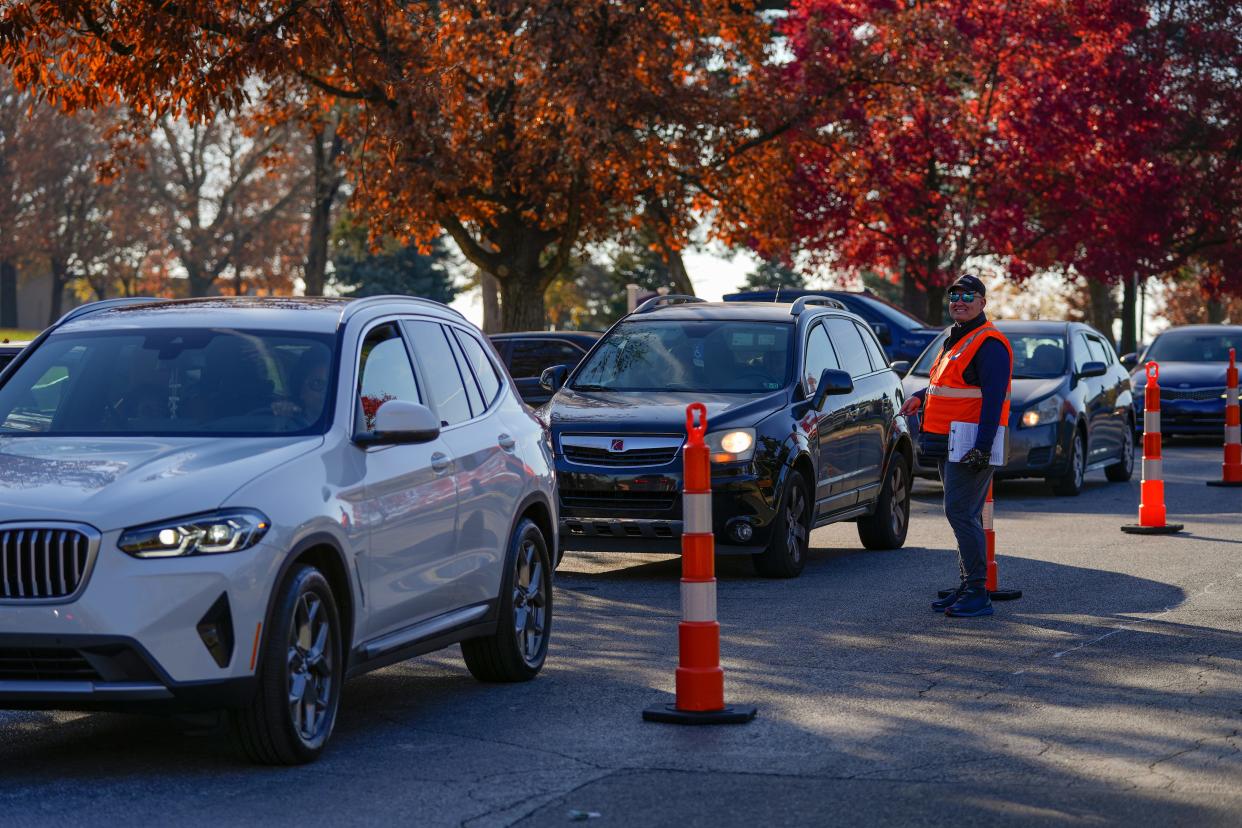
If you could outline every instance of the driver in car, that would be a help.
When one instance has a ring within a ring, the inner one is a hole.
[[[329,384],[329,359],[323,349],[311,347],[307,349],[300,357],[292,376],[293,396],[275,399],[271,404],[272,414],[297,419],[309,424],[321,415]]]

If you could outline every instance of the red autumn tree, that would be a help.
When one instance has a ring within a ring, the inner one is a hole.
[[[789,214],[762,222],[778,229],[770,238],[758,233],[759,246],[789,244],[814,252],[821,261],[848,272],[877,271],[902,284],[905,307],[934,322],[941,318],[943,289],[976,257],[993,256],[1008,264],[1013,276],[1024,277],[1032,266],[1057,260],[1052,238],[1062,239],[1084,211],[1080,190],[1116,173],[1127,143],[1143,125],[1126,121],[1129,76],[1125,48],[1143,20],[1143,6],[1130,0],[1066,3],[1053,0],[934,0],[907,4],[886,0],[805,0],[795,4],[786,29],[796,60],[774,80],[782,86],[795,85],[805,99],[825,102],[799,130],[791,133],[784,151],[792,164],[787,185]]]
[[[256,77],[278,97],[295,98],[308,85],[334,100],[354,103],[341,130],[350,143],[356,198],[375,221],[374,232],[426,241],[447,230],[470,261],[499,280],[506,329],[542,326],[544,291],[580,243],[611,236],[643,212],[645,194],[654,193],[676,213],[662,217],[660,232],[676,246],[686,233],[692,182],[703,168],[757,137],[756,124],[741,108],[737,90],[763,60],[770,30],[757,2],[726,0],[601,0],[593,2],[486,0],[413,3],[397,0],[307,0],[171,3],[160,0],[48,2],[17,0],[0,12],[0,47],[19,82],[34,87],[68,107],[93,107],[120,99],[153,117],[184,114],[200,119],[241,105]]]

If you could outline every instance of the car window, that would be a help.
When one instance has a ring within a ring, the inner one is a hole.
[[[359,433],[373,432],[375,417],[381,405],[391,399],[422,403],[408,352],[395,324],[385,324],[372,329],[366,336],[360,352],[358,397],[360,402],[355,419],[355,428]]]
[[[795,327],[790,323],[719,320],[651,320],[639,319],[618,324],[604,339],[580,367],[570,387],[584,391],[683,391],[703,393],[767,393],[788,386],[793,373],[791,341]]]
[[[871,362],[857,326],[848,319],[833,316],[825,322],[832,344],[843,369],[849,371],[853,379],[872,372]]]
[[[443,326],[444,335],[448,338],[452,352],[461,375],[467,398],[473,416],[479,416],[484,412],[485,408],[478,385],[474,378],[473,373],[459,343],[448,326]]]
[[[840,369],[840,365],[835,354],[823,325],[819,324],[813,328],[808,337],[805,364],[803,374],[804,384],[809,394],[813,395],[823,371],[827,369]]]
[[[1242,330],[1230,329],[1223,329],[1219,332],[1183,331],[1171,331],[1163,333],[1155,339],[1144,356],[1143,361],[1228,362],[1230,348],[1235,349],[1238,353],[1242,353]]]
[[[438,323],[423,321],[411,321],[405,323],[410,334],[414,351],[420,365],[428,387],[428,395],[434,408],[441,419],[442,426],[449,426],[469,420],[472,415],[461,368],[446,336],[446,331]]]
[[[1109,362],[1107,354],[1108,349],[1098,338],[1088,335],[1087,339],[1091,360],[1100,362],[1107,366]]]
[[[483,345],[473,336],[459,329],[452,329],[453,333],[467,357],[479,386],[485,407],[489,406],[495,399],[499,392],[501,384],[493,362],[487,355]]]
[[[581,360],[584,351],[575,346],[562,340],[541,340],[519,339],[512,340],[509,366],[511,375],[516,378],[539,377],[546,368],[562,364],[572,368]]]
[[[1074,344],[1073,351],[1073,364],[1075,373],[1080,372],[1086,363],[1093,360],[1087,341],[1085,334],[1078,332],[1073,339]]]
[[[944,342],[947,337],[947,332],[942,332],[928,346],[912,368],[910,373],[915,376],[929,376],[936,359],[942,351]]]
[[[1066,359],[1065,339],[1057,334],[1005,332],[1013,353],[1012,377],[1017,379],[1053,378],[1061,376],[1065,373]]]
[[[858,327],[872,365],[875,370],[880,370],[889,367],[888,361],[885,357],[883,352],[873,331],[863,326],[856,326]]]
[[[57,333],[38,346],[0,388],[0,431],[13,433],[32,432],[69,435],[212,435],[251,436],[320,432],[329,414],[328,400],[334,359],[333,337],[296,332],[214,328],[147,329]]]

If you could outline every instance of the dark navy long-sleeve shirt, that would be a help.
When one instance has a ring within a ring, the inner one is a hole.
[[[979,387],[982,393],[982,405],[975,447],[989,455],[1000,421],[1000,416],[1010,382],[1012,365],[1008,351],[1000,341],[988,339],[980,347],[963,373],[963,379],[967,384]],[[920,452],[925,460],[934,461],[948,457],[947,435],[938,435],[922,432],[919,440]],[[950,348],[971,332],[986,323],[986,316],[981,315],[953,329],[943,346],[942,351]],[[917,393],[925,406],[927,389]]]

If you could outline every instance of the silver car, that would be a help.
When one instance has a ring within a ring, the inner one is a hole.
[[[522,681],[536,676],[546,656],[551,625],[551,550],[556,548],[557,500],[550,447],[541,425],[523,404],[487,339],[454,311],[432,302],[399,296],[362,299],[223,299],[102,302],[74,310],[17,356],[0,384],[0,709],[229,709],[241,746],[258,762],[292,764],[316,759],[333,731],[343,679],[460,641],[468,669],[483,681]]]

